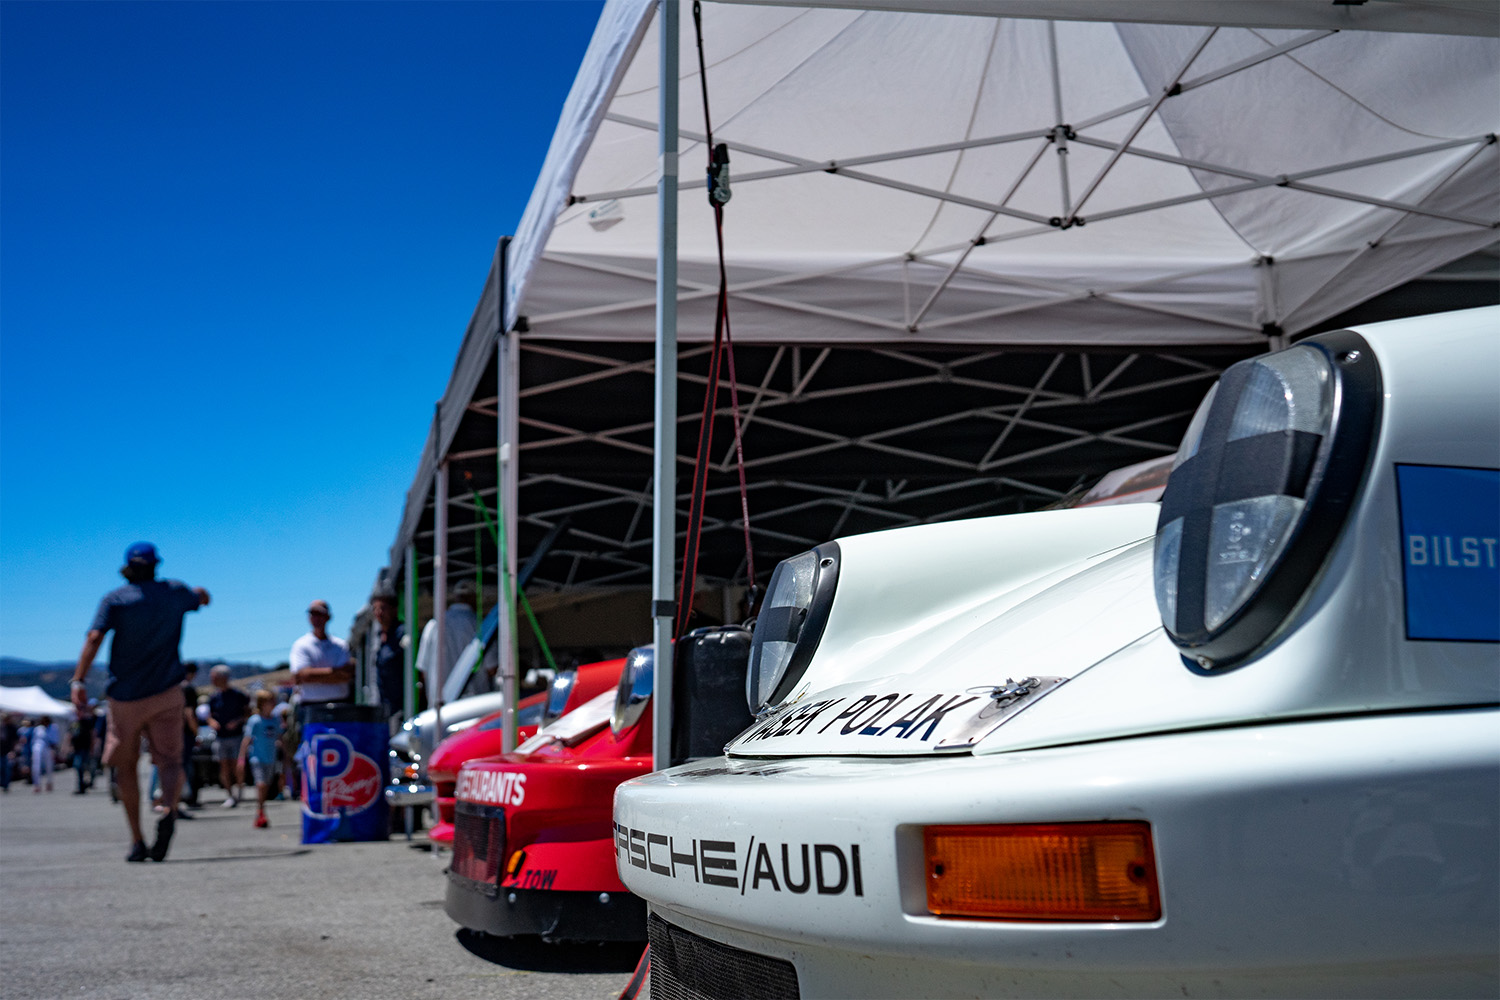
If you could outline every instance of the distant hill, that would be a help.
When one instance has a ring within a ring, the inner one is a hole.
[[[67,701],[70,695],[70,683],[77,661],[62,661],[43,663],[12,657],[0,657],[0,682],[9,687],[39,686],[52,697]],[[87,679],[90,698],[102,698],[107,681],[108,662],[96,661]],[[234,681],[258,676],[277,668],[251,663],[228,663]],[[200,670],[195,680],[201,685],[208,684],[207,667],[222,661],[211,659],[199,660]]]

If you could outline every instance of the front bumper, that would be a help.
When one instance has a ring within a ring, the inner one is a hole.
[[[649,775],[620,786],[615,799],[616,859],[623,884],[649,901],[653,914],[707,941],[793,964],[804,996],[1025,995],[1495,995],[1500,981],[1500,711],[1488,708],[1301,722],[1175,734],[1004,754],[936,759],[716,759]],[[934,824],[1043,823],[1145,819],[1153,829],[1163,908],[1161,919],[1147,923],[1051,923],[939,918],[927,911],[923,828]]]
[[[450,874],[444,910],[454,921],[467,928],[499,936],[538,935],[547,941],[643,941],[647,938],[645,901],[629,893],[609,892],[505,889],[493,894],[483,886]]]
[[[435,797],[434,787],[427,783],[397,783],[393,782],[385,788],[385,800],[390,807],[414,807],[431,805]]]

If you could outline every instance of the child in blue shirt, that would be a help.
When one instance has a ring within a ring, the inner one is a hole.
[[[251,717],[247,724],[239,755],[239,766],[242,781],[246,759],[250,762],[257,793],[257,809],[254,821],[254,827],[263,828],[269,825],[264,809],[271,777],[275,773],[277,744],[283,730],[282,721],[273,714],[274,696],[270,691],[262,689],[256,692],[254,699],[257,714]]]

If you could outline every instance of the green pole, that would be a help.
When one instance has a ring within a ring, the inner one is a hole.
[[[482,621],[484,614],[483,579],[482,536],[480,526],[476,523],[474,531],[474,543],[476,583],[476,611],[478,619]]]
[[[516,621],[515,608],[509,600],[508,574],[504,573],[506,546],[504,528],[497,528],[478,492],[474,490],[473,494],[476,505],[499,550],[501,558],[503,599],[507,600],[507,610],[514,631]],[[527,618],[545,660],[554,673],[558,668],[528,600],[523,592],[518,592],[516,601]]]

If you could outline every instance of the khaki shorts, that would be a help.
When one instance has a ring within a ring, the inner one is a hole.
[[[163,692],[141,699],[129,701],[109,700],[107,731],[102,761],[106,765],[119,768],[133,768],[139,759],[141,735],[145,735],[154,761],[180,764],[183,744],[183,716],[185,704],[181,687],[175,686]]]

